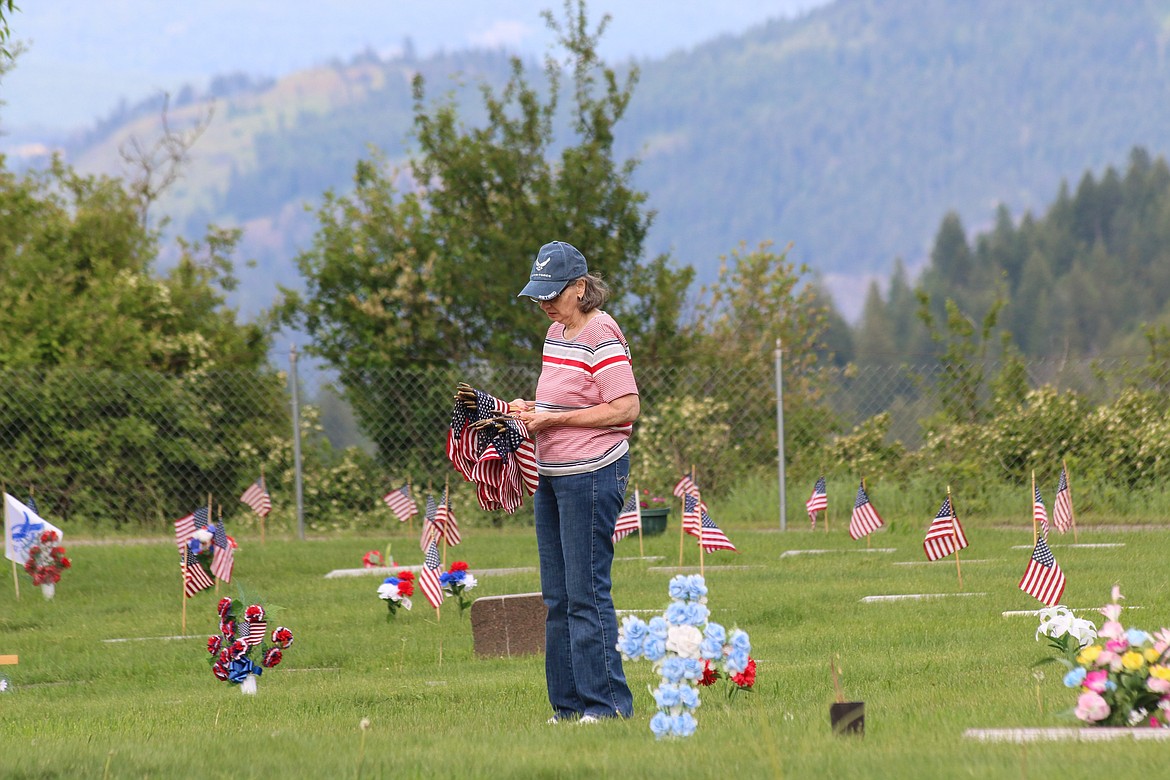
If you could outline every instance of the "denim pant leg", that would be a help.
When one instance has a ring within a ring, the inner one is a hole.
[[[632,700],[617,649],[617,621],[611,595],[612,533],[621,506],[628,473],[628,456],[615,463],[587,474],[542,478],[536,501],[538,541],[541,557],[542,589],[550,612],[546,632],[546,670],[553,709],[572,705],[573,711],[603,717],[632,715]],[[558,533],[548,528],[555,521],[544,511],[555,505]],[[565,667],[564,640],[567,632],[569,665]],[[540,500],[542,489],[548,493]]]
[[[584,714],[584,704],[578,694],[574,680],[568,620],[568,599],[558,503],[550,477],[541,476],[534,497],[535,525],[538,547],[542,596],[547,608],[545,654],[547,691],[554,713],[559,717],[578,716]]]

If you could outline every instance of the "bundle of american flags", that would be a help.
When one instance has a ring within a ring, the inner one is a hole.
[[[501,509],[511,514],[522,505],[524,494],[533,495],[538,482],[534,442],[521,421],[508,415],[508,403],[461,382],[457,389],[450,427],[447,438],[447,455],[455,469],[467,480],[476,484],[478,504],[485,510]]]

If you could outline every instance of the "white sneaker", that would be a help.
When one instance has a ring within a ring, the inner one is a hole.
[[[559,723],[559,717],[555,715],[551,717],[546,721],[546,725],[555,725]]]
[[[582,716],[578,722],[581,725],[598,723],[600,720],[599,718],[593,715],[585,714],[587,715]]]

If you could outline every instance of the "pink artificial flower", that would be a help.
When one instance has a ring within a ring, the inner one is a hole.
[[[1110,708],[1107,702],[1097,693],[1089,691],[1082,694],[1078,699],[1075,715],[1079,720],[1090,722],[1097,722],[1106,718],[1110,713]]]
[[[1109,667],[1111,668],[1114,663],[1119,663],[1121,657],[1116,653],[1109,650],[1104,650],[1100,652],[1095,661],[1095,665],[1100,668]]]
[[[1108,675],[1107,670],[1099,669],[1088,673],[1082,683],[1084,688],[1091,692],[1099,694],[1104,692]]]
[[[1146,682],[1148,689],[1153,692],[1164,694],[1170,693],[1170,680],[1167,680],[1152,676],[1150,676]]]
[[[1154,633],[1153,637],[1155,641],[1154,649],[1161,654],[1165,653],[1167,649],[1170,649],[1170,628],[1163,627],[1162,629]]]
[[[1106,639],[1116,639],[1124,637],[1126,632],[1122,624],[1115,618],[1110,618],[1102,627],[1098,632],[1098,637]]]
[[[1115,653],[1122,653],[1128,649],[1129,645],[1128,641],[1123,634],[1122,638],[1112,639],[1106,643],[1106,650]]]

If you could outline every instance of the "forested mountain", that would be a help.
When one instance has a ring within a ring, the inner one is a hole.
[[[1119,163],[1138,145],[1157,158],[1170,146],[1170,63],[1166,62],[1170,0],[941,3],[924,0],[839,0],[798,18],[776,22],[641,65],[641,78],[615,144],[619,154],[642,159],[634,179],[658,213],[647,243],[650,252],[671,249],[676,262],[695,266],[700,282],[713,279],[720,256],[741,241],[794,242],[793,257],[823,275],[843,312],[860,312],[867,278],[888,276],[900,256],[907,284],[923,264],[944,215],[953,211],[966,229],[991,227],[1002,204],[1001,220],[1046,207],[1062,183]],[[207,221],[246,225],[245,251],[259,261],[257,269],[241,269],[244,310],[266,307],[275,295],[274,281],[296,285],[293,257],[314,228],[301,206],[332,186],[347,190],[356,162],[372,144],[399,161],[409,145],[411,102],[409,79],[417,71],[426,75],[429,98],[457,88],[465,117],[478,117],[477,78],[499,84],[507,67],[503,54],[460,52],[418,60],[408,55],[387,61],[370,54],[224,95],[194,153],[185,179],[161,207],[182,231],[200,231]],[[117,148],[130,134],[149,135],[158,112],[150,111],[127,120],[70,154],[86,170],[116,170]],[[197,115],[199,103],[175,109],[174,122]]]
[[[982,321],[995,306],[1002,306],[996,318],[997,331],[1009,333],[1013,343],[1025,356],[1075,356],[1125,353],[1142,354],[1141,335],[1151,327],[1170,325],[1170,168],[1164,158],[1152,159],[1145,149],[1132,150],[1126,168],[1109,167],[1099,176],[1087,171],[1074,188],[1063,185],[1043,212],[1014,221],[1004,208],[999,209],[994,228],[969,238],[957,213],[948,214],[939,226],[929,264],[914,291],[904,273],[896,273],[885,297],[872,285],[854,344],[857,356],[882,362],[896,356],[929,354],[934,348],[918,313],[918,299],[924,294],[937,321],[944,319],[944,302],[950,298],[972,321]]]

